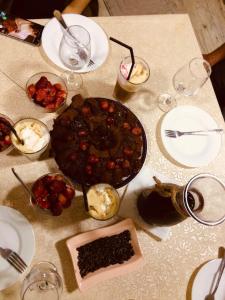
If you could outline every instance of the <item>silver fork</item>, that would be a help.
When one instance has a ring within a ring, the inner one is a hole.
[[[185,135],[203,135],[203,136],[208,134],[209,133],[218,133],[223,132],[223,129],[213,129],[209,130],[205,130],[191,131],[181,132],[183,131],[169,130],[165,130],[165,135],[168,137],[175,138]]]
[[[22,273],[27,267],[27,265],[19,255],[15,252],[10,249],[0,247],[0,255],[9,262],[9,264],[13,266],[19,273]]]
[[[94,65],[95,64],[93,60],[90,60],[87,66],[90,67]]]
[[[220,265],[216,279],[216,280],[213,285],[215,285],[213,289],[210,293],[210,294],[205,297],[205,300],[213,300],[216,298],[214,297],[217,290],[219,286],[220,281],[222,277],[225,267],[225,252],[222,259],[222,260],[220,264]]]

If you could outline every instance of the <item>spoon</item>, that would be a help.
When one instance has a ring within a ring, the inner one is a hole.
[[[88,202],[86,190],[84,182],[82,181],[81,185],[82,189],[84,202],[85,209],[88,213],[89,209],[88,206]]]
[[[55,17],[63,27],[66,31],[68,28],[68,27],[65,22],[60,11],[58,10],[54,10],[53,14]]]
[[[10,128],[13,133],[16,137],[20,144],[24,145],[24,143],[23,139],[20,138],[17,133],[13,126],[14,125],[12,125],[8,122],[7,122],[3,119],[1,119],[2,124],[3,123]]]
[[[53,14],[58,21],[66,31],[73,39],[74,40],[75,40],[77,44],[81,49],[78,49],[78,51],[81,51],[82,47],[83,48],[87,49],[86,48],[76,37],[72,35],[68,29],[69,28],[65,22],[61,13],[59,10],[55,10],[54,9]],[[84,54],[83,51],[82,54]]]
[[[215,296],[214,296],[219,286],[220,281],[222,277],[225,267],[225,252],[223,256],[218,271],[217,278],[214,284],[215,284],[215,286],[212,291],[212,292],[205,297],[205,300],[214,300],[215,298]]]
[[[31,198],[31,199],[35,199],[35,195],[33,193],[23,181],[15,171],[14,167],[13,169],[12,167],[11,169],[14,175],[17,179],[22,185]]]

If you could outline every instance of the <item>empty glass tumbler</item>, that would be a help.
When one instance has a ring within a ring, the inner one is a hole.
[[[89,63],[90,59],[91,53],[90,35],[86,29],[81,26],[77,25],[75,25],[68,27],[68,28],[64,33],[63,37],[60,44],[60,57],[65,66],[72,70],[79,70]]]

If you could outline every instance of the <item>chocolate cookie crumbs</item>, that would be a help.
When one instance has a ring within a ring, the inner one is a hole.
[[[81,278],[85,277],[88,273],[93,272],[101,268],[102,268],[119,263],[119,264],[123,264],[124,262],[128,260],[135,254],[132,246],[130,242],[131,240],[130,231],[126,230],[119,234],[113,235],[109,237],[100,238],[82,246],[77,248],[78,254],[78,265],[80,272]]]

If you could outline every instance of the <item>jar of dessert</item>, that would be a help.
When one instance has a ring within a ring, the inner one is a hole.
[[[140,215],[146,223],[162,226],[169,226],[174,225],[184,220],[190,216],[200,223],[206,225],[216,225],[222,223],[225,219],[225,184],[217,177],[211,174],[201,174],[194,176],[184,187],[169,183],[161,183],[155,176],[154,179],[156,184],[152,187],[143,191],[138,197],[137,204],[138,211]]]

